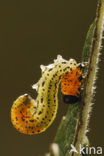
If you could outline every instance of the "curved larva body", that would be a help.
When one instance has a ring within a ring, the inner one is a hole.
[[[64,60],[61,56],[58,56],[57,60],[54,61],[54,63],[46,67],[42,66],[41,65],[42,72],[42,76],[40,80],[39,80],[37,84],[33,85],[33,88],[37,89],[38,95],[35,101],[30,96],[26,94],[22,96],[19,97],[13,104],[11,111],[11,119],[13,124],[17,130],[23,133],[28,134],[33,134],[40,133],[46,130],[47,127],[49,127],[55,118],[57,112],[58,104],[58,100],[57,96],[59,84],[63,75],[66,73],[71,71],[75,69],[80,64],[77,64],[75,60],[71,59],[68,61]]]

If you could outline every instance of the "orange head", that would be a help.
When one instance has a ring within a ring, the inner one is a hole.
[[[62,78],[61,83],[61,91],[64,96],[64,102],[67,103],[74,103],[78,101],[80,96],[81,79],[82,75],[82,70],[81,72],[80,68],[76,67],[78,68],[76,68],[70,72],[66,73]]]

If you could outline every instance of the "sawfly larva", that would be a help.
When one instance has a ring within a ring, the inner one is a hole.
[[[15,100],[11,109],[11,120],[14,126],[19,132],[27,134],[35,134],[40,133],[44,131],[51,125],[54,120],[56,116],[58,105],[58,91],[59,85],[62,79],[62,87],[66,88],[63,85],[63,78],[65,81],[65,77],[63,77],[64,75],[69,73],[69,74],[77,69],[79,69],[78,72],[80,76],[82,74],[79,72],[80,68],[78,67],[82,64],[77,64],[77,62],[73,59],[71,59],[68,61],[62,58],[62,56],[58,55],[56,60],[54,60],[54,63],[47,66],[43,66],[43,65],[40,66],[42,71],[42,76],[38,82],[34,85],[33,86],[34,90],[35,88],[38,94],[36,99],[35,100],[31,98],[28,94],[25,94],[17,98],[16,101]],[[64,89],[62,89],[62,92],[65,93]],[[81,85],[77,83],[79,87]],[[79,88],[75,89],[78,90],[78,89]],[[74,94],[75,96],[77,95],[75,94]]]

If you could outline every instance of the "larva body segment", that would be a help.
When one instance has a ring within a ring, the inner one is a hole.
[[[81,71],[80,67],[78,67],[72,70],[72,71],[67,73],[62,77],[61,84],[61,91],[63,95],[63,101],[66,103],[72,103],[70,104],[78,102],[80,99],[80,91],[82,83],[82,69]]]
[[[46,130],[51,124],[54,120],[56,116],[58,105],[58,96],[57,98],[59,84],[61,80],[63,75],[64,75],[68,72],[70,72],[79,66],[79,64],[77,64],[75,60],[71,59],[68,61],[64,59],[59,55],[58,56],[56,60],[54,60],[54,63],[49,65],[45,67],[46,66],[41,65],[42,72],[42,76],[38,82],[37,84],[33,85],[33,88],[37,90],[38,94],[36,100],[33,100],[29,95],[25,94],[24,95],[19,97],[13,104],[12,108],[11,109],[11,119],[14,126],[17,130],[23,133],[28,134],[35,134],[40,133]]]

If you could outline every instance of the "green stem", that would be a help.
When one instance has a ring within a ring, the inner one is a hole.
[[[82,93],[82,97],[81,102],[77,103],[74,105],[70,105],[67,113],[65,117],[63,117],[56,136],[54,142],[51,147],[51,154],[49,155],[58,156],[80,156],[80,154],[76,153],[70,153],[71,147],[70,145],[73,144],[79,152],[79,144],[84,145],[84,144],[88,144],[88,140],[86,138],[86,134],[88,129],[89,118],[91,110],[92,103],[92,99],[94,92],[94,86],[96,78],[96,74],[98,67],[99,56],[101,48],[102,37],[103,33],[104,21],[104,0],[98,0],[98,4],[96,18],[94,22],[90,27],[85,43],[82,55],[82,62],[88,62],[87,68],[84,69],[84,72],[87,72],[87,76],[84,82],[84,89]]]

